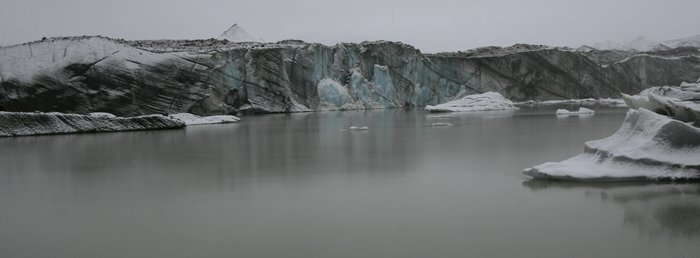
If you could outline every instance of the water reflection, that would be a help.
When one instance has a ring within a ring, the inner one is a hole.
[[[623,223],[638,228],[640,233],[654,238],[659,237],[667,237],[700,238],[700,184],[696,182],[679,183],[647,182],[599,183],[570,182],[543,180],[531,180],[523,183],[524,186],[536,192],[548,191],[580,192],[584,196],[620,206],[624,211]]]

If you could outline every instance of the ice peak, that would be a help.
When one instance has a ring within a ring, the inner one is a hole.
[[[218,38],[220,40],[227,40],[233,42],[262,42],[262,40],[253,36],[246,31],[242,27],[237,24],[233,24],[230,28],[223,32]]]

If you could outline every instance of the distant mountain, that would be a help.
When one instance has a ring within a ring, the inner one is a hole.
[[[218,38],[220,40],[227,40],[233,42],[263,42],[263,40],[253,36],[250,34],[240,26],[238,24],[234,24],[227,30],[221,34]]]
[[[662,50],[670,48],[662,43],[646,37],[644,36],[639,36],[631,40],[623,42],[618,42],[608,41],[596,43],[591,46],[595,48],[601,50],[609,50],[638,51],[643,51]]]
[[[700,34],[697,35],[683,38],[665,41],[663,44],[674,48],[679,47],[700,47]]]

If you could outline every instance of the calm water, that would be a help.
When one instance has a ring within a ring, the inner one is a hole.
[[[437,120],[422,111],[391,110],[359,112],[337,112],[244,117],[243,123],[189,128],[185,130],[10,138],[0,139],[0,257],[464,257],[700,257],[700,184],[625,183],[581,184],[533,181],[519,174],[522,169],[544,162],[560,160],[581,153],[584,141],[606,137],[618,128],[624,117],[625,109],[599,109],[595,117],[557,119],[553,114],[555,108],[522,109],[513,113],[455,114],[455,119]],[[367,132],[350,132],[343,130],[353,125],[371,127]],[[450,122],[453,127],[432,127],[431,122]]]

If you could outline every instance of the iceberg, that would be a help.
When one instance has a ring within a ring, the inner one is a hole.
[[[665,97],[673,98],[681,100],[694,101],[700,100],[700,83],[688,83],[684,82],[679,86],[672,86],[652,87],[644,90],[638,95],[642,96],[646,96],[652,94]]]
[[[171,129],[184,128],[186,123],[160,115],[153,115],[123,118],[124,117],[111,117],[104,115],[80,115],[76,114],[29,112],[8,112],[0,111],[0,137],[15,136],[44,135],[59,134],[82,133],[108,132],[161,129]]]
[[[187,126],[194,125],[217,124],[226,123],[235,123],[240,121],[240,118],[230,115],[206,116],[198,116],[193,114],[187,113],[180,113],[176,114],[172,114],[168,117],[184,122]]]
[[[351,126],[350,128],[349,126],[349,131],[365,131],[369,130],[369,127],[365,126]]]
[[[541,178],[580,181],[613,181],[643,179],[662,180],[700,179],[700,129],[689,124],[651,111],[644,108],[630,109],[620,129],[610,137],[604,139],[586,142],[584,153],[560,162],[549,162],[526,169],[522,172],[534,178]]]
[[[697,126],[700,125],[700,105],[694,103],[689,101],[683,101],[673,98],[664,97],[653,94],[638,96],[632,96],[623,94],[623,98],[629,107],[634,109],[641,108],[647,109],[663,115],[667,115],[675,119],[685,122],[690,122]]]
[[[559,109],[556,111],[556,115],[558,116],[562,116],[581,115],[593,115],[595,112],[592,110],[587,108],[581,107],[577,110],[579,111],[571,111],[564,109]]]
[[[466,112],[487,111],[510,110],[514,110],[518,108],[514,106],[513,102],[507,99],[497,92],[485,92],[487,93],[479,94],[469,95],[462,98],[433,106],[429,105],[425,107],[425,110],[431,112]]]

